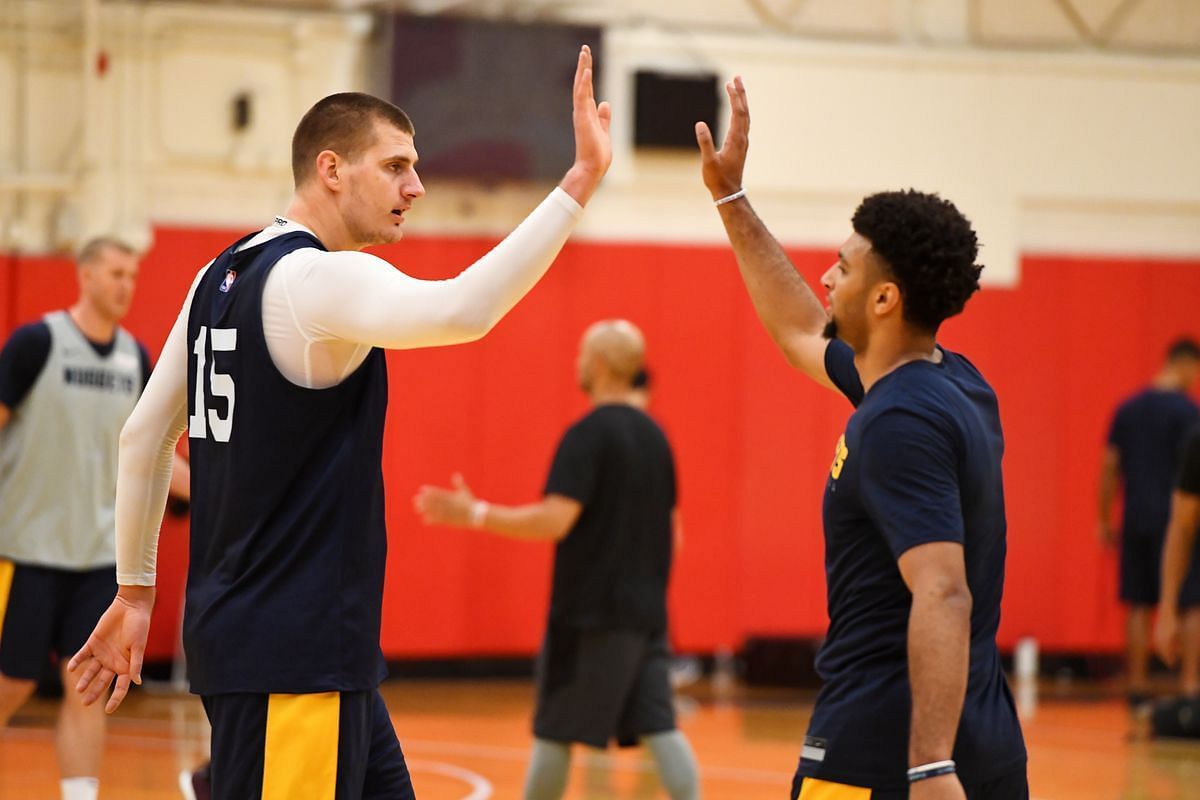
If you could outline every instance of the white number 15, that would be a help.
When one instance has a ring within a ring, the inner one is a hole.
[[[215,442],[228,442],[231,436],[236,389],[231,375],[217,372],[214,363],[210,368],[208,376],[210,390],[213,396],[226,399],[228,406],[226,415],[222,418],[213,408],[206,411],[204,384],[206,357],[206,339],[210,329],[202,325],[192,350],[197,358],[194,412],[189,419],[189,438],[206,438],[210,429]],[[222,329],[213,328],[211,332],[211,347],[214,352],[231,352],[236,349],[237,333],[236,328]]]

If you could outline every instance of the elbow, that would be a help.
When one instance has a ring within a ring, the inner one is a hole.
[[[499,321],[500,315],[485,312],[479,309],[469,308],[457,303],[455,308],[450,308],[444,322],[444,328],[449,338],[459,343],[466,343],[480,340],[491,331]]]
[[[138,448],[144,438],[144,434],[137,420],[137,415],[133,414],[127,419],[121,430],[118,442],[120,455],[124,455],[134,451]]]
[[[969,619],[973,608],[973,599],[969,588],[965,580],[953,578],[946,576],[938,576],[927,583],[918,594],[924,595],[926,599],[965,619]]]

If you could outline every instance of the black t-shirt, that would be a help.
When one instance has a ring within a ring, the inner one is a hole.
[[[907,630],[912,598],[896,564],[900,556],[916,545],[938,541],[961,542],[972,605],[968,684],[953,755],[964,784],[987,781],[1020,768],[1027,757],[1012,697],[1003,675],[996,643],[1004,576],[1006,530],[1001,466],[1004,444],[995,394],[970,361],[942,349],[942,362],[911,361],[883,377],[865,395],[848,346],[836,339],[827,347],[825,365],[832,382],[857,406],[836,448],[823,504],[830,627],[816,663],[824,684],[815,707],[799,769],[807,776],[884,789],[905,787],[911,717],[911,687],[908,674]]]
[[[1124,488],[1123,536],[1164,538],[1169,518],[1171,493],[1178,468],[1180,450],[1187,433],[1200,418],[1200,411],[1185,393],[1148,388],[1129,398],[1118,407],[1111,425],[1108,441],[1119,453],[1119,466]]]
[[[0,353],[0,403],[12,409],[19,405],[36,382],[49,358],[51,346],[51,333],[47,324],[40,320],[17,328],[5,343]],[[144,388],[151,370],[151,362],[144,346],[137,342],[140,354]],[[115,345],[116,337],[104,344],[85,338],[100,357],[109,355]]]
[[[673,454],[664,433],[650,417],[629,405],[600,405],[568,429],[559,445],[546,484],[545,493],[562,495],[580,502],[584,506],[572,530],[557,544],[550,611],[551,622],[581,627],[661,630],[666,628],[666,592],[672,553],[672,513],[677,501]]]

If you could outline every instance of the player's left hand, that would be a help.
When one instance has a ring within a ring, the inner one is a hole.
[[[421,517],[424,524],[438,524],[462,527],[469,527],[471,523],[471,511],[476,499],[460,472],[452,476],[453,490],[427,485],[422,485],[413,499],[414,509]]]
[[[923,780],[910,784],[909,793],[909,800],[966,800],[965,792],[956,774],[951,774]]]
[[[579,53],[573,88],[573,125],[576,151],[575,161],[559,185],[581,205],[585,205],[608,170],[612,159],[612,149],[610,132],[611,108],[608,102],[596,103],[594,90],[592,54],[588,46],[584,44]]]
[[[104,613],[84,645],[72,658],[68,665],[68,672],[80,675],[74,690],[82,694],[83,705],[90,705],[102,696],[115,677],[116,682],[105,708],[106,713],[113,713],[125,698],[131,682],[141,685],[141,673],[154,598],[154,587],[121,586],[109,609]]]

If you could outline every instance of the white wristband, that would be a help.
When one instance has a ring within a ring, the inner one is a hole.
[[[954,773],[956,769],[956,763],[952,760],[945,760],[930,763],[907,769],[907,776],[910,783],[920,781],[925,779]]]
[[[746,193],[744,188],[731,194],[713,201],[715,206],[720,206],[734,201],[745,196]]]
[[[470,526],[473,528],[479,528],[483,527],[490,505],[486,501],[480,500],[476,500],[472,505],[470,511]]]

